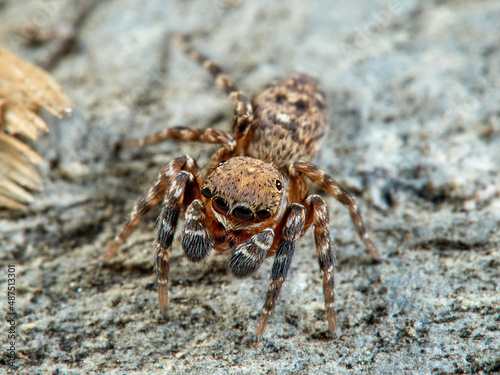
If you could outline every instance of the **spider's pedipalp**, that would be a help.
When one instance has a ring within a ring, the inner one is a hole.
[[[274,239],[274,233],[272,229],[266,229],[261,233],[253,236],[247,241],[237,246],[231,253],[229,261],[229,269],[233,275],[239,278],[244,278],[248,277],[260,268],[264,259],[265,259],[272,244]]]
[[[305,208],[299,204],[293,203],[290,206],[286,221],[272,267],[271,276],[272,281],[269,286],[264,305],[262,314],[259,320],[256,335],[256,339],[257,345],[261,340],[267,324],[268,320],[270,314],[273,310],[290,267],[294,254],[296,242],[302,234],[305,224]]]
[[[335,249],[330,237],[329,228],[329,216],[325,202],[319,195],[312,195],[307,197],[306,202],[307,214],[308,220],[311,219],[314,226],[314,234],[320,269],[323,274],[323,289],[328,322],[330,335],[335,338],[336,332],[336,316],[334,306],[334,276],[336,265]]]
[[[205,221],[206,217],[205,212],[205,208],[203,204],[200,200],[194,200],[188,207],[186,211],[186,219],[183,230],[181,242],[185,254],[190,261],[195,262],[200,262],[208,255],[214,244],[214,240],[211,234],[207,229]]]
[[[365,244],[369,252],[376,260],[380,260],[380,254],[376,246],[369,237],[356,201],[353,195],[345,189],[319,168],[313,164],[301,161],[297,161],[292,164],[291,168],[301,173],[318,185],[329,194],[349,209],[352,220],[359,235]]]

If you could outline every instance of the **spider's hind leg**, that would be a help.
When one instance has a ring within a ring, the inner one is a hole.
[[[222,70],[218,65],[203,55],[192,48],[187,42],[184,36],[174,33],[173,38],[190,58],[197,62],[208,70],[214,79],[216,84],[221,90],[225,92],[232,101],[235,107],[236,117],[233,130],[235,133],[237,138],[245,131],[253,119],[253,109],[250,101],[246,95],[236,87],[234,83]]]

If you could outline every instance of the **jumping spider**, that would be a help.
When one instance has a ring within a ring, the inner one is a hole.
[[[136,203],[128,221],[105,253],[104,262],[111,259],[145,214],[162,201],[162,211],[157,225],[156,248],[156,269],[159,286],[159,301],[161,312],[167,309],[167,286],[170,252],[180,212],[185,210],[185,221],[181,241],[186,257],[193,262],[201,262],[213,250],[221,252],[229,251],[229,270],[238,278],[248,277],[260,267],[266,257],[274,256],[270,284],[256,333],[257,343],[261,340],[271,312],[274,308],[292,261],[296,242],[313,225],[318,258],[323,277],[323,287],[330,335],[335,336],[334,283],[335,255],[329,232],[329,217],[325,202],[319,195],[308,195],[307,177],[348,208],[355,228],[373,257],[379,260],[379,252],[367,233],[355,199],[351,194],[316,166],[310,163],[327,131],[327,108],[324,94],[315,80],[304,74],[291,74],[271,83],[250,102],[217,65],[191,48],[181,35],[173,36],[188,56],[201,64],[211,73],[218,87],[224,91],[234,103],[235,111],[231,134],[212,129],[195,129],[187,127],[174,127],[141,139],[125,141],[126,146],[140,146],[154,144],[170,138],[188,141],[222,144],[212,157],[205,174],[201,173],[194,160],[186,155],[175,158],[163,168],[155,185]]]

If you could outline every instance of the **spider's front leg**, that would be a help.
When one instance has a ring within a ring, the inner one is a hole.
[[[185,170],[194,176],[199,177],[199,170],[194,160],[188,156],[181,156],[176,158],[166,165],[161,172],[155,185],[151,187],[146,195],[136,202],[132,211],[129,216],[129,219],[124,226],[121,231],[115,238],[113,242],[109,245],[103,258],[103,262],[107,262],[115,256],[120,247],[135,229],[141,218],[145,215],[155,206],[160,202],[171,185],[172,180],[178,175],[181,170]]]
[[[187,184],[195,179],[192,174],[186,171],[182,170],[174,178],[167,193],[165,194],[163,207],[157,225],[157,232],[155,244],[156,246],[156,270],[159,287],[158,292],[160,311],[165,312],[168,305],[168,291],[167,287],[168,279],[170,252],[179,216],[183,203]]]
[[[192,158],[188,156],[182,156],[175,159],[165,166],[160,174],[156,183],[143,198],[137,202],[127,222],[120,233],[110,245],[103,259],[105,261],[110,260],[116,253],[120,246],[133,231],[141,218],[163,199],[163,206],[157,225],[156,248],[156,269],[159,286],[159,298],[160,308],[163,312],[167,308],[168,300],[167,285],[170,255],[170,250],[181,209],[187,205],[195,207],[190,201],[200,196],[200,187],[201,183],[199,170]],[[200,201],[194,200],[193,203]]]
[[[158,293],[161,312],[165,312],[168,305],[168,291],[167,287],[171,246],[173,241],[180,211],[187,206],[186,213],[186,218],[182,234],[182,247],[188,259],[193,262],[200,262],[208,255],[214,244],[213,238],[208,229],[205,207],[200,199],[192,199],[200,196],[200,184],[195,177],[198,173],[194,175],[190,171],[181,170],[173,180],[169,190],[165,196],[162,211],[157,225],[156,248],[156,269],[159,286]]]
[[[261,340],[267,324],[268,320],[270,314],[274,308],[284,282],[290,267],[295,250],[296,241],[301,237],[305,226],[305,209],[302,205],[294,203],[290,207],[282,232],[281,237],[275,257],[271,273],[271,282],[269,286],[264,305],[262,314],[259,321],[256,334],[256,339],[257,345]]]
[[[319,195],[312,195],[307,197],[306,201],[307,213],[307,217],[306,222],[311,222],[314,226],[314,234],[319,264],[321,270],[323,274],[323,289],[328,322],[330,335],[336,337],[336,317],[334,307],[334,276],[336,264],[335,249],[330,237],[329,228],[329,216],[325,202]]]
[[[346,190],[323,171],[314,165],[306,162],[297,161],[293,163],[291,168],[292,176],[297,171],[305,176],[317,184],[329,194],[348,208],[353,222],[358,233],[370,253],[376,260],[380,260],[380,254],[376,246],[370,238],[365,226],[355,198],[351,193]]]

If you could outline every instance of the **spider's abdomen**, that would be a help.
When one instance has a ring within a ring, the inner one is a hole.
[[[323,138],[326,134],[328,115],[325,97],[317,82],[306,74],[299,74],[295,73],[284,77],[277,81],[272,82],[266,89],[253,98],[254,119],[242,143],[243,149],[241,154],[265,161],[274,164],[279,168],[286,167],[291,161],[300,160],[309,161],[317,151]]]

